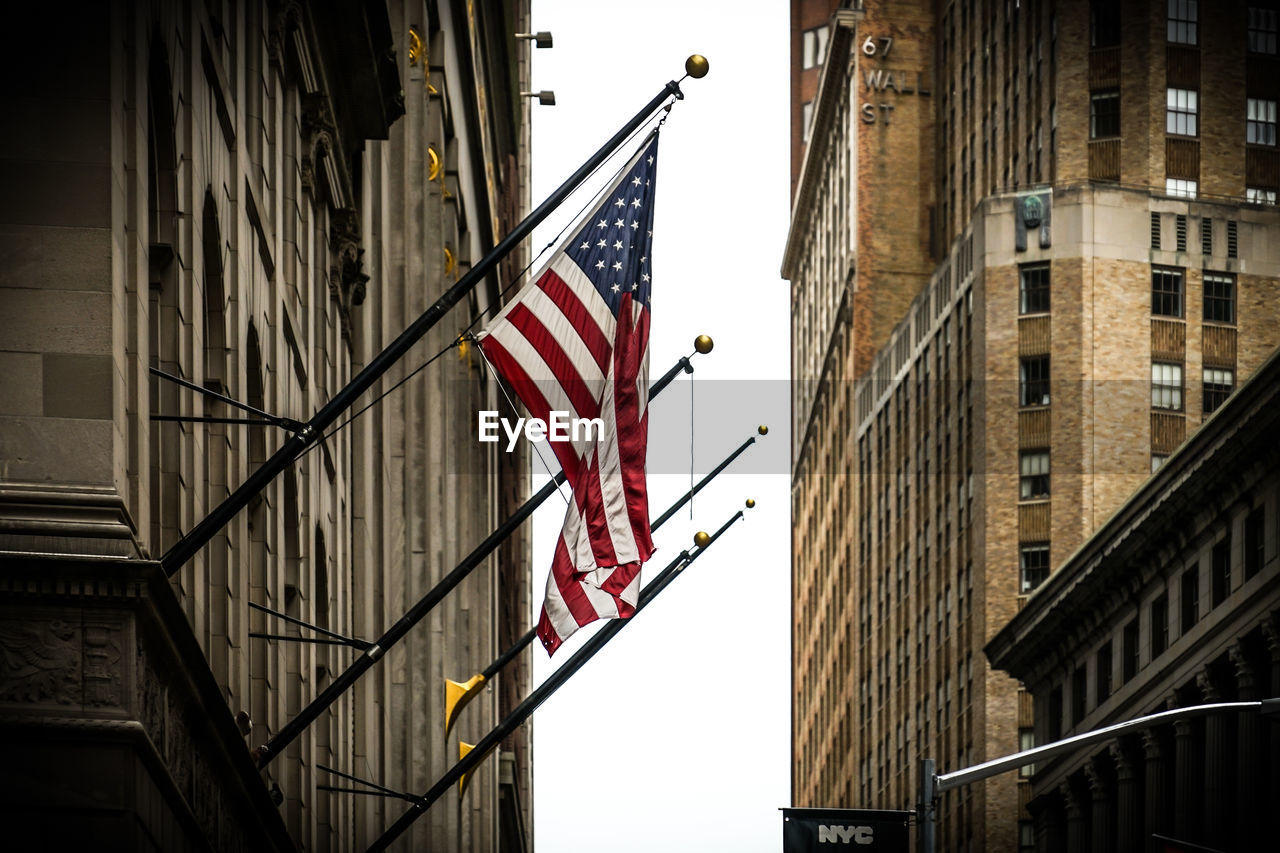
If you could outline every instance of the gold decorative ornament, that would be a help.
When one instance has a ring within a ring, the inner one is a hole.
[[[694,346],[696,352],[704,355],[710,353],[714,347],[714,341],[709,335],[700,335],[695,339]]]
[[[694,544],[699,548],[705,548],[710,543],[711,539],[710,535],[704,531],[698,531],[693,538]]]
[[[428,146],[427,153],[429,162],[428,181],[436,181],[440,177],[442,170],[442,164],[439,155],[436,151],[433,146]]]
[[[475,674],[465,682],[457,682],[446,678],[445,697],[445,734],[447,738],[462,709],[478,695],[485,683],[484,674]]]
[[[450,249],[447,246],[442,249],[445,257],[445,274],[452,274],[456,266],[456,260],[454,255]]]
[[[768,434],[769,430],[768,426],[763,424],[758,427],[758,435],[764,436]]]
[[[745,506],[749,509],[754,508],[756,504],[755,500],[749,497],[745,502]]]
[[[703,55],[695,54],[688,57],[685,64],[686,73],[692,78],[699,79],[706,76],[709,70],[709,62]]]
[[[410,67],[416,67],[422,58],[423,54],[423,42],[421,37],[414,27],[410,27],[408,37],[409,46],[408,55],[409,63]]]

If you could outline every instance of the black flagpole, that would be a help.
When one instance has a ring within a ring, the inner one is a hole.
[[[620,631],[634,619],[634,613],[631,618],[610,620],[507,716],[504,720],[476,744],[467,755],[454,765],[386,831],[369,849],[369,853],[384,850],[456,782],[472,770],[505,738],[513,732],[548,698]],[[683,551],[656,576],[642,591],[636,609],[636,615],[669,585],[678,574],[700,556],[733,524],[744,515],[740,509],[712,536],[700,532],[695,538],[698,547],[693,552]]]
[[[474,677],[464,685],[457,686],[463,690],[451,708],[446,701],[446,721],[445,732],[447,736],[457,716],[476,694],[480,687],[488,682],[512,660],[531,644],[536,637],[536,626],[528,631],[490,663],[480,674],[479,678]],[[757,440],[753,435],[743,443],[655,520],[651,524],[651,530],[656,531]],[[759,435],[766,435],[769,429],[762,424],[757,431]]]
[[[677,81],[670,81],[589,159],[380,353],[309,420],[290,436],[274,454],[217,507],[165,553],[160,562],[167,576],[172,576],[269,483],[323,435],[325,430],[408,351],[541,222],[669,97],[684,98]],[[703,77],[707,69],[707,60],[695,54],[686,61],[686,76]]]
[[[488,557],[539,505],[558,489],[565,479],[564,473],[560,472],[483,540],[473,551],[440,580],[394,624],[359,656],[316,697],[272,737],[253,751],[253,757],[258,767],[263,768],[335,701],[388,650],[401,639],[454,588]],[[651,401],[682,372],[694,372],[688,356],[684,356],[659,379],[650,390]],[[695,345],[698,353],[710,352],[712,345],[711,339],[701,335]]]

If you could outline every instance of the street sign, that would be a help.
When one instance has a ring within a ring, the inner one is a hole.
[[[915,816],[913,811],[850,809],[789,809],[783,808],[783,853],[826,853],[845,850],[858,853],[909,853],[908,823]]]

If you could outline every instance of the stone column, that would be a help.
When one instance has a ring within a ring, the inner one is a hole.
[[[1116,837],[1115,828],[1114,787],[1107,763],[1108,759],[1105,755],[1096,756],[1085,765],[1085,772],[1088,783],[1092,805],[1089,823],[1090,853],[1114,853]]]
[[[1085,824],[1081,797],[1069,780],[1061,785],[1060,792],[1065,805],[1066,827],[1066,853],[1088,853],[1089,837]]]
[[[1035,849],[1041,853],[1065,853],[1065,817],[1063,799],[1055,792],[1051,791],[1034,799],[1027,806],[1034,820],[1035,830]]]
[[[1194,720],[1182,719],[1174,723],[1174,743],[1175,761],[1174,830],[1177,838],[1182,839],[1198,838],[1205,784],[1203,776],[1203,746],[1196,734]]]
[[[1135,851],[1141,849],[1143,822],[1142,805],[1134,758],[1132,741],[1125,740],[1111,747],[1111,753],[1116,769],[1116,848],[1121,851]]]
[[[1142,829],[1143,837],[1150,838],[1153,833],[1167,834],[1170,828],[1169,811],[1169,794],[1167,782],[1167,766],[1168,752],[1161,734],[1164,728],[1153,728],[1142,732],[1144,767],[1144,793],[1145,799]]]
[[[1261,840],[1256,836],[1259,823],[1260,787],[1263,783],[1258,752],[1261,745],[1261,721],[1258,714],[1244,713],[1237,716],[1236,772],[1235,829],[1237,844],[1243,849],[1259,849]],[[1238,641],[1228,650],[1236,678],[1238,698],[1244,702],[1258,699],[1254,669],[1242,643]]]
[[[1205,718],[1204,729],[1204,767],[1203,838],[1212,846],[1222,848],[1230,847],[1232,809],[1229,804],[1230,790],[1228,762],[1230,758],[1229,740],[1231,720],[1224,714],[1215,714]],[[1196,682],[1206,703],[1223,702],[1223,693],[1217,680],[1207,669],[1197,675]]]

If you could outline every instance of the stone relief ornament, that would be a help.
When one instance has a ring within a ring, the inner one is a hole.
[[[3,624],[0,628],[0,701],[75,705],[81,703],[81,654],[75,625],[57,619],[48,621]]]

